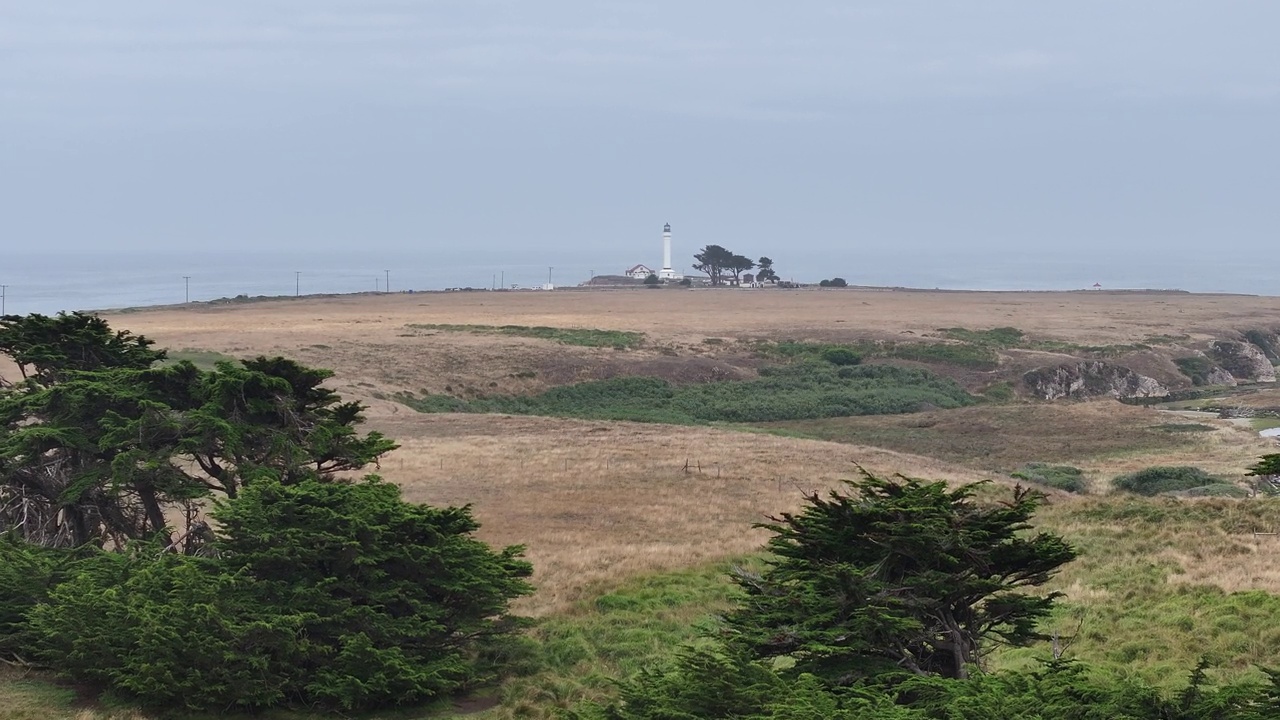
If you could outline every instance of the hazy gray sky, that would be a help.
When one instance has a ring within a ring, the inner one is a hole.
[[[1029,246],[1071,252],[1250,253],[1273,249],[1280,225],[1280,1],[1078,0],[1067,2],[906,0],[773,2],[700,0],[577,3],[492,0],[225,0],[198,3],[167,0],[0,0],[0,234],[4,243],[51,250],[153,248],[176,244],[246,248],[352,247],[621,249],[654,239],[664,221],[692,242],[818,255],[827,247],[1010,249]]]

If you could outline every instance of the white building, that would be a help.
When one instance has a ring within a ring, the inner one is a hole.
[[[653,270],[642,264],[638,264],[627,270],[624,274],[628,277],[635,279],[643,280],[649,277],[650,275],[655,274]]]

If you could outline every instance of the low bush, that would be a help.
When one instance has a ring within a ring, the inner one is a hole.
[[[1113,481],[1113,486],[1118,490],[1146,496],[1152,496],[1172,492],[1185,491],[1208,486],[1222,484],[1222,481],[1199,468],[1188,466],[1156,466],[1116,477]]]
[[[1029,463],[1022,470],[1012,473],[1012,477],[1048,487],[1072,493],[1084,493],[1087,489],[1087,484],[1085,480],[1083,470],[1072,466],[1037,463]]]
[[[1249,496],[1249,492],[1240,486],[1224,482],[1216,482],[1211,484],[1192,488],[1174,493],[1181,496],[1190,497],[1228,497],[1241,498]]]
[[[833,346],[824,349],[821,353],[822,359],[834,365],[841,366],[847,366],[856,365],[861,362],[861,356],[852,349],[847,347]]]

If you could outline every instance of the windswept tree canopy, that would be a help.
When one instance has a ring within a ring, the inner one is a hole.
[[[766,256],[762,256],[757,262],[758,271],[756,275],[757,282],[764,283],[764,282],[777,283],[779,278],[773,266],[773,260]]]
[[[746,601],[727,618],[732,644],[759,658],[791,657],[797,672],[808,672],[835,684],[894,671],[962,679],[995,644],[1024,645],[1042,638],[1035,623],[1048,614],[1058,594],[1032,595],[1018,591],[1044,584],[1063,565],[1076,557],[1076,551],[1056,534],[1027,535],[1028,521],[1044,498],[1020,487],[1004,503],[975,503],[975,484],[952,490],[943,482],[927,483],[911,479],[887,480],[868,475],[848,485],[853,492],[809,496],[801,514],[785,514],[762,526],[775,534],[766,547],[773,556],[764,574],[739,573],[738,582],[746,592]]]
[[[741,274],[755,268],[755,262],[746,256],[734,254],[728,261],[726,268],[732,276],[732,283],[736,286],[741,284]]]
[[[153,341],[126,331],[111,331],[106,321],[96,316],[80,312],[48,316],[37,314],[25,316],[8,315],[0,318],[0,352],[16,364],[22,379],[45,385],[58,381],[68,372],[113,369],[145,369],[167,356],[163,350],[152,350]],[[0,387],[14,384],[12,379],[0,377]]]
[[[718,285],[723,284],[724,278],[734,258],[734,254],[722,246],[716,245],[706,245],[702,251],[693,256],[697,262],[693,265],[694,269],[707,275],[712,285]]]
[[[204,371],[187,362],[155,367],[165,354],[150,349],[150,339],[110,330],[103,320],[78,313],[51,318],[38,315],[5,318],[0,329],[0,350],[18,365],[25,380],[0,388],[0,532],[12,530],[33,543],[66,547],[156,536],[170,523],[165,511],[192,506],[192,501],[212,495],[234,497],[245,484],[267,475],[286,483],[364,468],[396,445],[378,433],[358,434],[362,406],[344,401],[321,384],[331,375],[280,357],[221,363],[212,371]]]

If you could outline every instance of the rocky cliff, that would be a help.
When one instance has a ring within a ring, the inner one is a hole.
[[[1163,397],[1169,394],[1169,389],[1153,378],[1141,375],[1127,367],[1096,360],[1089,360],[1033,370],[1023,375],[1023,380],[1036,396],[1047,400],[1068,399],[1082,399],[1107,396],[1118,398],[1153,397]]]
[[[1275,368],[1263,350],[1251,343],[1226,340],[1212,342],[1210,355],[1218,365],[1237,380],[1249,380],[1257,382],[1276,382]]]

